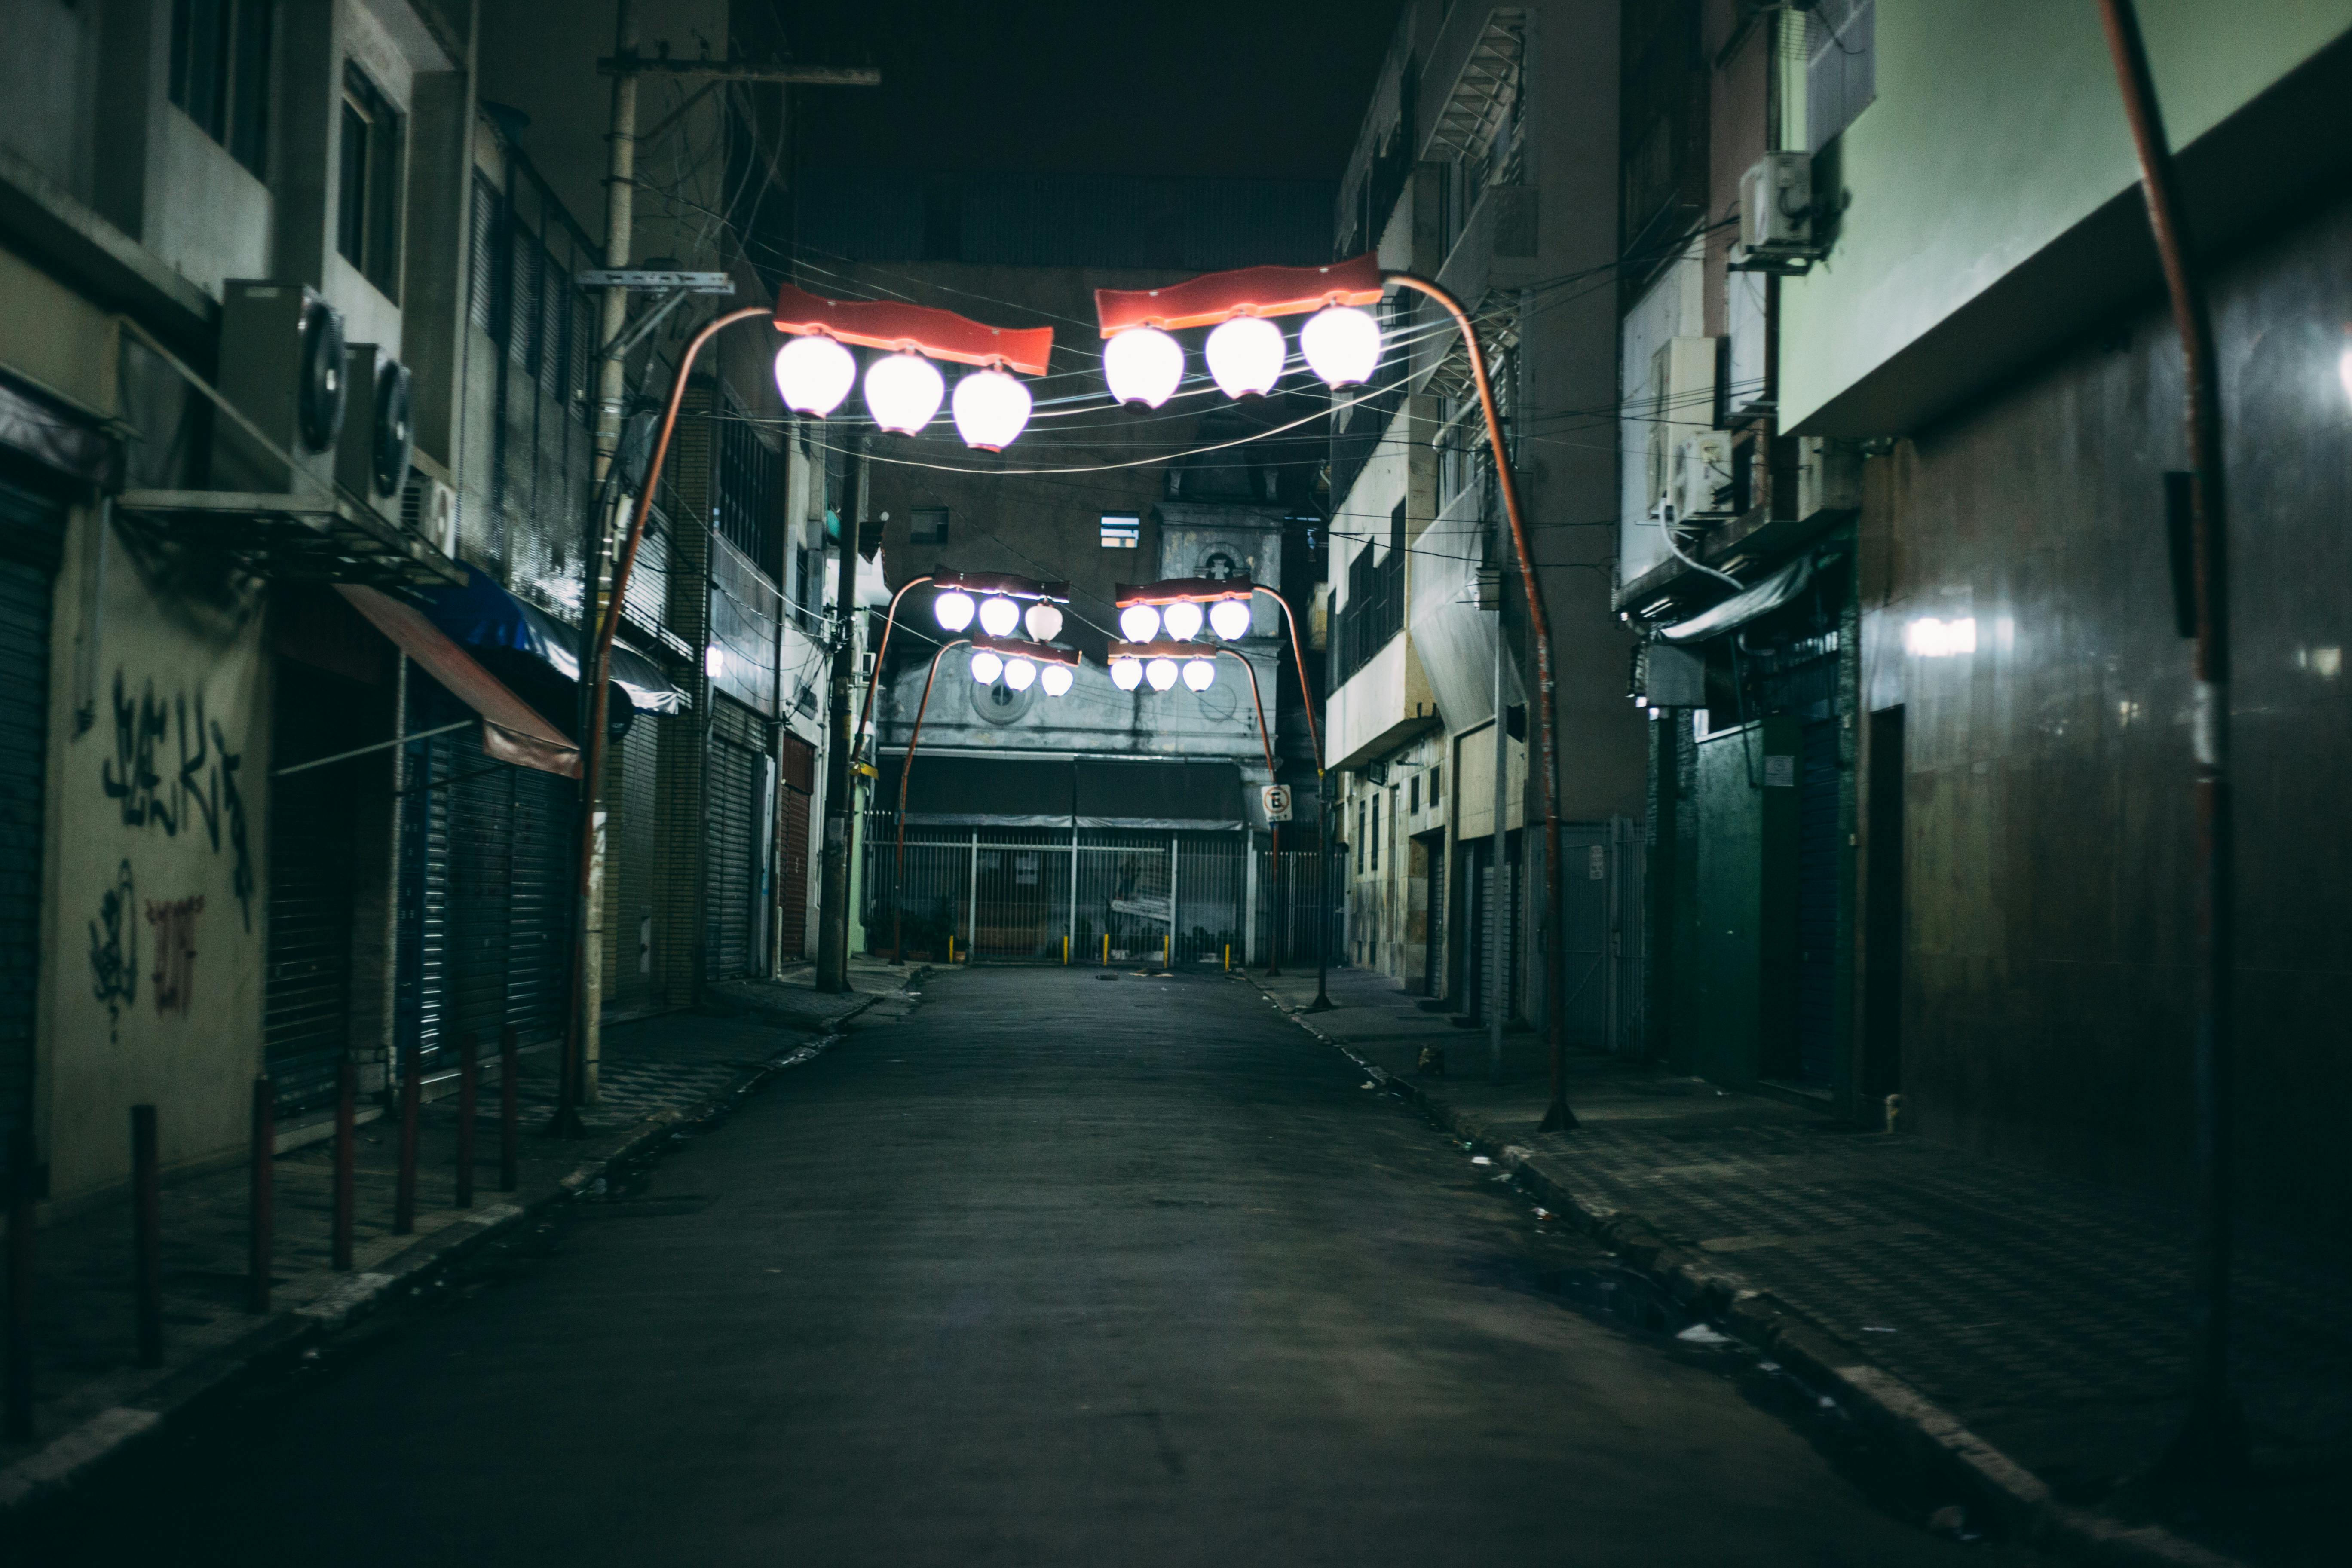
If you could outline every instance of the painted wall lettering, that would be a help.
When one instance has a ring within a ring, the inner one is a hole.
[[[198,896],[160,903],[149,900],[144,909],[153,942],[153,992],[157,1013],[187,1015],[192,1005],[197,918],[204,909],[205,900]]]
[[[242,753],[231,751],[218,721],[207,721],[202,695],[179,694],[167,703],[157,698],[152,681],[146,682],[136,703],[129,698],[125,675],[118,668],[113,684],[114,754],[101,762],[101,783],[107,795],[118,802],[123,825],[132,827],[153,826],[173,838],[194,818],[200,820],[214,852],[222,850],[224,826],[234,859],[233,884],[246,930],[251,930],[250,905],[255,884],[247,820],[237,780]]]
[[[111,1026],[119,1022],[121,1010],[134,1001],[139,965],[136,948],[135,900],[131,862],[126,858],[121,863],[115,885],[102,894],[98,918],[89,922],[89,956],[95,997],[108,1006]]]

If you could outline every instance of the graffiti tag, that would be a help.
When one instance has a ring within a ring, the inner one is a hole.
[[[206,720],[203,697],[180,694],[168,703],[159,700],[150,680],[135,702],[129,697],[124,674],[118,668],[113,686],[114,754],[101,762],[101,784],[107,795],[118,802],[124,826],[157,826],[169,837],[200,819],[212,850],[220,852],[225,826],[234,860],[233,883],[245,927],[251,930],[250,904],[255,880],[245,810],[237,782],[243,755],[230,750],[219,721]],[[176,766],[163,750],[168,741],[176,755]]]
[[[154,965],[152,976],[157,1013],[186,1015],[192,1006],[197,917],[204,909],[205,900],[198,896],[159,903],[150,900],[145,906],[146,920],[152,930]]]
[[[135,925],[132,920],[135,901],[131,864],[127,858],[121,863],[115,885],[102,895],[98,918],[89,923],[89,956],[95,997],[109,1008],[110,1026],[119,1023],[121,1009],[134,1002],[138,970]]]

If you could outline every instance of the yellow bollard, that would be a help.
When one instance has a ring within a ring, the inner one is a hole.
[[[1163,970],[1171,967],[1172,937],[1163,935]]]
[[[1229,973],[1231,966],[1231,944],[1225,944],[1223,948],[1223,969]]]
[[[955,950],[955,939],[951,933],[947,937],[947,963],[951,966],[956,962]]]
[[[1109,963],[1109,937],[1106,931],[1102,939],[1102,966],[1108,967]]]
[[[1064,966],[1068,966],[1070,960],[1070,951],[1071,940],[1069,936],[1066,935],[1063,942],[1063,952],[1062,960]]]

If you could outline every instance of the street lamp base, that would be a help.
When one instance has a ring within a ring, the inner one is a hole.
[[[1580,1124],[1563,1099],[1555,1099],[1549,1107],[1539,1128],[1539,1132],[1567,1132],[1576,1131]]]
[[[1303,1011],[1309,1013],[1318,1013],[1337,1010],[1337,1005],[1330,1001],[1327,994],[1318,990],[1318,995]]]
[[[548,1130],[551,1136],[562,1139],[575,1139],[584,1136],[585,1129],[576,1108],[569,1106],[559,1106],[549,1120]]]

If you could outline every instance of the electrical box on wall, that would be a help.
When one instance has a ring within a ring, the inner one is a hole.
[[[216,419],[211,476],[215,489],[271,494],[331,495],[347,402],[346,353],[341,315],[306,285],[233,279],[224,288],[217,381],[222,395],[261,434],[261,441],[235,419]]]
[[[346,414],[336,453],[336,478],[347,494],[366,499],[377,510],[389,513],[399,511],[414,454],[409,370],[374,344],[352,344],[346,353]]]
[[[1686,437],[1676,449],[1667,496],[1678,521],[1689,522],[1729,517],[1734,508],[1731,439],[1727,432],[1709,430]]]
[[[1824,437],[1798,437],[1797,516],[1800,521],[1823,513],[1835,514],[1859,511],[1861,505],[1862,453],[1855,443]]]
[[[1746,172],[1740,181],[1740,233],[1727,263],[1733,269],[1801,274],[1822,254],[1814,238],[1811,154],[1795,152],[1769,152]]]

